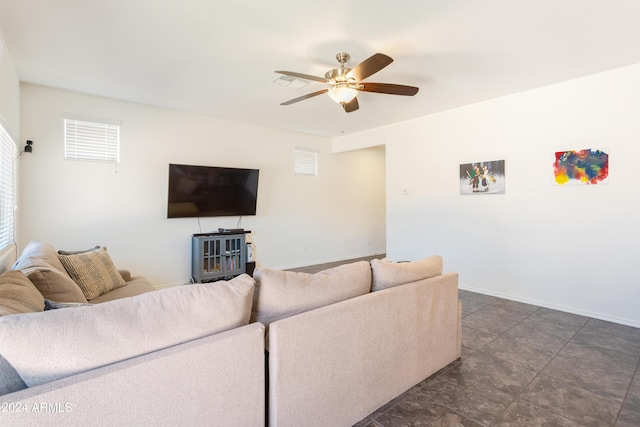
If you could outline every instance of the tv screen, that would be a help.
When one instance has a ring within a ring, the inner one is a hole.
[[[221,167],[169,164],[168,207],[167,214],[168,218],[195,217],[239,216],[256,215],[256,210],[259,170],[255,169],[248,169]]]

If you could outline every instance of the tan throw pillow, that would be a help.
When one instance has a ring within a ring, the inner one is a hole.
[[[38,312],[44,310],[44,297],[22,271],[10,270],[0,274],[0,316],[22,313]]]
[[[50,244],[39,241],[32,241],[27,244],[20,257],[13,266],[12,269],[22,271],[36,287],[45,298],[55,301],[62,302],[71,302],[86,303],[87,301],[78,285],[73,281],[59,259],[56,249]]]
[[[136,296],[93,305],[0,317],[0,353],[15,369],[26,384],[30,387],[166,348],[206,336],[236,328],[248,324],[251,310],[254,282],[249,275],[241,275],[230,281],[172,287]]]
[[[106,247],[100,247],[99,249],[71,255],[59,255],[59,258],[70,276],[80,288],[87,300],[91,300],[105,293],[117,288],[125,285],[126,283],[116,268],[107,252]]]
[[[376,291],[436,276],[441,275],[443,270],[442,256],[436,255],[417,261],[396,263],[375,259],[371,261],[371,266],[373,278],[371,292]]]
[[[265,268],[257,269],[254,273],[256,285],[252,310],[252,321],[256,321],[268,326],[271,322],[303,312],[368,293],[371,286],[371,270],[368,262],[364,261],[354,262],[313,274],[275,270]]]

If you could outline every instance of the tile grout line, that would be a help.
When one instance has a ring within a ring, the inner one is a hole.
[[[507,407],[503,413],[517,401],[524,392],[537,378],[541,376],[543,371],[560,353],[566,346],[584,327],[590,318],[567,340],[560,338],[563,341],[565,341],[563,346],[557,351],[545,366],[540,369],[540,371],[535,371],[535,375],[517,394]],[[537,312],[541,310],[541,306],[539,308],[523,318],[511,327],[497,336],[491,341],[485,344],[475,351],[482,351],[482,349],[499,338],[504,336],[508,332],[523,322],[531,317]],[[543,408],[528,401],[524,401],[528,404],[541,410],[550,412],[562,418],[571,421],[575,421],[561,414],[555,412],[549,409]],[[511,360],[502,358],[496,355],[497,358],[508,361],[526,369],[528,369]],[[500,300],[496,300],[484,306],[493,305]],[[565,384],[570,385],[560,380],[550,377]],[[554,337],[551,333],[546,335]],[[536,347],[524,344],[522,344],[534,348]],[[495,419],[491,423],[493,426]]]
[[[536,375],[515,395],[513,399],[505,409],[500,415],[500,416],[504,414],[512,405],[516,403],[522,394],[533,381],[538,377],[539,373],[535,372]],[[507,332],[519,325],[527,319],[533,316],[534,313],[539,312],[540,308],[537,309],[519,321],[514,325],[502,333],[498,335],[495,339],[486,344],[489,344],[499,338],[504,336]],[[492,426],[496,421],[495,419],[491,423]],[[493,305],[496,301],[495,301],[489,305]],[[481,351],[482,347],[478,350]],[[487,346],[485,344],[483,347]],[[536,406],[535,404],[531,406]],[[508,362],[515,363],[510,361]],[[530,404],[532,403],[526,402]],[[544,409],[545,408],[539,408]]]
[[[553,356],[545,366],[537,372],[534,378],[518,393],[516,401],[531,384],[534,381],[541,376],[546,376],[543,372],[560,354],[565,347],[583,330],[591,318],[588,318],[573,335],[567,340],[562,339],[565,343]],[[560,382],[568,386],[572,386],[584,391],[598,395],[609,400],[616,400],[608,396],[603,396],[602,394],[585,389],[576,385],[570,384],[560,379],[552,377],[548,377],[555,381]],[[563,415],[564,414],[557,413],[550,409],[546,409],[527,401],[525,402],[530,405],[549,412],[568,420],[573,421],[574,420]],[[630,389],[633,379],[640,368],[640,361],[639,359],[634,375],[632,375],[630,383],[627,389],[627,394]],[[626,399],[626,393],[625,398],[620,402],[620,406],[613,425],[615,425],[621,412],[624,402]],[[509,330],[518,325],[541,309],[538,309],[509,329]],[[595,366],[586,362],[582,362],[587,366]],[[508,329],[504,334],[499,335],[496,339],[508,332]],[[616,334],[612,335],[621,336]]]
[[[474,353],[478,351],[488,354],[483,352],[482,349],[504,335],[509,331],[530,317],[535,313],[541,309],[539,308],[534,311],[523,318],[506,330],[498,334],[490,341],[483,345],[479,348],[474,350]],[[531,382],[533,379],[523,387],[521,391],[510,400],[508,405],[506,405],[505,409],[499,413],[496,417],[492,417],[489,426],[494,424],[496,420],[501,416],[517,401],[519,397],[526,388]],[[476,313],[482,309],[493,305],[502,299],[498,298],[496,300],[486,304],[482,307],[479,308],[471,313]],[[513,361],[499,357],[500,356],[494,356],[500,359],[504,360],[510,363],[514,363]],[[534,380],[539,375],[536,371],[536,376],[534,376]],[[491,384],[484,384],[494,388]],[[496,318],[489,315],[488,317]],[[474,329],[478,331],[483,332],[477,329]],[[517,364],[516,365],[521,367],[521,365]]]
[[[571,341],[584,326],[589,321],[587,320],[572,336],[572,337],[565,341],[563,345],[553,356],[546,365],[537,372],[534,378],[522,389],[518,395],[518,399],[523,393],[535,380],[543,375],[543,371],[551,364],[562,351]],[[545,411],[548,411],[564,419],[571,421],[578,422],[566,417],[563,414],[557,413],[553,410],[544,408],[525,400],[526,403],[530,405]],[[564,384],[571,385],[560,380],[550,377],[551,378]]]
[[[636,368],[633,375],[632,374],[631,380],[627,388],[625,395],[623,399],[619,410],[616,416],[616,418],[614,422],[614,426],[618,421],[625,403],[626,402],[630,391],[635,379],[640,375],[640,358],[637,364]]]
[[[568,339],[555,336],[544,331],[538,331],[559,339],[563,341],[562,347],[554,353],[550,360],[540,369],[529,383],[525,386],[522,389],[511,402],[509,407],[520,398],[526,389],[538,378],[542,376],[548,376],[543,372],[561,353],[575,338],[582,330],[589,330],[588,324],[593,318],[584,316],[586,320]],[[472,349],[474,353],[478,351],[488,354],[484,349],[499,338],[509,339],[506,334],[542,309],[540,307],[520,320],[515,324],[505,331],[498,334],[490,341],[476,349]],[[634,380],[640,373],[640,360],[639,358],[634,372],[631,376],[624,398],[619,402],[620,406],[614,420],[614,424],[618,421],[625,402],[626,402]],[[577,385],[570,384],[560,379],[548,377],[563,384],[577,388],[581,390],[601,396],[617,403],[618,399],[600,393],[585,389]],[[501,307],[498,303],[501,299],[497,299],[478,308],[472,311],[467,312],[468,315],[475,313],[479,315],[485,315],[477,312],[489,306]],[[564,419],[575,422],[574,420],[552,410],[542,407],[527,401],[523,401],[527,404],[545,411],[550,412]],[[617,337],[626,339],[630,338],[625,335],[614,331],[609,333]],[[523,367],[515,361],[495,355],[494,356]],[[468,326],[466,326],[470,329],[485,333],[485,331]],[[596,366],[586,362],[582,362],[588,366]],[[523,325],[524,327],[536,330],[536,328],[531,328],[527,325]],[[531,348],[535,348],[535,346],[524,344]],[[605,347],[604,350],[616,351]],[[492,317],[488,313],[486,317]],[[495,422],[494,418],[491,424]],[[635,353],[634,356],[639,357]]]

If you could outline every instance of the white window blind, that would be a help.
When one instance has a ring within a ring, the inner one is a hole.
[[[98,161],[112,163],[119,163],[120,122],[101,119],[82,119],[71,117],[65,117],[64,121],[65,133],[65,159],[70,160],[75,160]]]
[[[294,175],[302,175],[317,176],[317,161],[318,153],[312,150],[301,148],[295,148],[294,153]]]
[[[11,138],[2,125],[0,123],[0,250],[13,243],[14,237],[15,181],[16,144]]]

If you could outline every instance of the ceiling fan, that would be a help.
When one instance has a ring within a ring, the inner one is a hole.
[[[332,86],[285,102],[279,105],[288,105],[326,93],[336,102],[342,105],[347,113],[358,110],[359,106],[357,98],[358,91],[397,95],[412,96],[418,92],[419,88],[410,86],[396,84],[363,82],[363,80],[378,72],[391,63],[393,59],[386,55],[380,53],[376,53],[353,68],[346,68],[345,64],[350,58],[349,53],[341,52],[336,55],[336,59],[340,64],[340,68],[330,70],[326,73],[324,78],[290,71],[276,71],[276,73],[299,78],[325,83]]]

